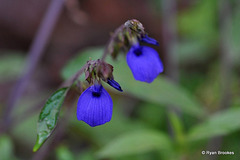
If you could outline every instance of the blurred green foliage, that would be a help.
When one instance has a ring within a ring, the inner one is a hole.
[[[56,149],[56,155],[58,160],[75,160],[75,158],[71,151],[69,150],[67,146],[61,145],[63,146],[58,146]]]
[[[97,152],[97,156],[100,158],[109,158],[120,157],[128,155],[137,154],[142,154],[149,151],[154,150],[160,151],[163,150],[162,152],[169,152],[173,149],[171,149],[172,145],[170,139],[163,133],[158,133],[153,131],[143,130],[144,131],[139,130],[141,131],[130,132],[132,133],[127,133],[118,137],[113,141],[108,144],[99,151]]]
[[[14,159],[13,149],[13,145],[12,141],[10,137],[6,135],[0,135],[0,152],[1,160],[10,160],[10,159],[14,160],[15,158]]]

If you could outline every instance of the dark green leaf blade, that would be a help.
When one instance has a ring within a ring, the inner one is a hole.
[[[47,139],[49,137],[56,126],[58,119],[60,109],[63,103],[65,97],[68,90],[68,88],[62,88],[60,89],[59,89],[50,96],[50,97],[45,104],[39,116],[38,125],[37,130],[38,128],[37,135],[37,139],[36,143],[33,148],[33,151],[36,152],[42,145]]]

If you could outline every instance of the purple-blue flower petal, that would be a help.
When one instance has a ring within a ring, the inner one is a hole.
[[[159,46],[159,45],[158,41],[153,38],[149,37],[146,35],[144,36],[146,37],[143,37],[139,40],[145,43],[151,44],[154,45]]]
[[[77,118],[79,121],[83,121],[85,122],[92,127],[104,124],[110,121],[112,116],[112,111],[113,103],[111,98],[107,91],[100,85],[95,85],[91,86],[82,93],[78,101],[77,108]]]
[[[107,79],[107,83],[114,88],[121,92],[124,91],[120,88],[122,87],[118,84],[120,83],[118,83],[113,79]]]
[[[132,72],[135,79],[141,81],[145,82],[150,83],[157,77],[159,73],[163,72],[163,65],[156,50],[150,47],[144,46],[134,45],[136,46],[132,46],[127,54],[127,62]]]

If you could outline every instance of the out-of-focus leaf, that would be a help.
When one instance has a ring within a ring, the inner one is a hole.
[[[12,160],[13,158],[13,145],[11,139],[6,135],[1,135],[0,138],[0,159],[3,160]]]
[[[185,36],[191,36],[205,39],[206,40],[212,40],[216,38],[217,34],[216,25],[217,15],[218,11],[217,4],[218,1],[214,0],[208,1],[210,0],[201,0],[203,1],[198,1],[195,5],[187,10],[182,11],[179,15],[178,19],[179,25],[179,29],[181,33],[185,34]],[[208,37],[207,39],[205,38]]]
[[[217,46],[213,44],[210,45],[208,41],[204,40],[194,39],[186,39],[188,40],[183,40],[178,43],[177,47],[177,51],[176,51],[179,58],[179,60],[182,64],[195,63],[204,62],[213,54],[209,54],[209,53],[211,50],[211,48],[209,48],[209,44],[213,49],[213,46]]]
[[[25,57],[19,54],[9,53],[8,55],[4,55],[0,57],[0,81],[4,81],[14,79],[20,75],[23,70],[24,65],[25,61]]]
[[[176,113],[172,112],[169,112],[169,118],[171,125],[172,129],[173,127],[173,132],[175,136],[176,140],[180,145],[184,145],[185,137],[183,130],[183,126],[179,118]]]
[[[15,127],[11,129],[11,135],[13,135],[14,139],[15,139],[23,145],[30,146],[35,142],[37,135],[36,137],[36,132],[35,130],[37,129],[36,122],[38,118],[37,114],[35,114],[32,116],[26,117],[26,119],[20,123]]]
[[[183,89],[177,85],[173,83],[167,78],[163,76],[157,78],[150,84],[142,82],[136,81],[133,76],[128,66],[127,66],[125,58],[123,56],[119,56],[117,61],[112,61],[109,57],[106,61],[114,66],[114,70],[113,74],[115,79],[121,86],[123,90],[123,94],[129,94],[143,100],[148,101],[155,103],[179,107],[181,111],[197,117],[200,117],[204,115],[204,111],[196,100],[189,94]],[[98,59],[104,50],[100,48],[89,49],[89,50],[82,53],[77,57],[73,58],[73,60],[62,70],[66,73],[64,78],[69,78],[77,72],[75,70],[76,68],[80,69],[86,62],[91,56],[94,59]],[[85,58],[85,63],[80,64],[84,61]],[[113,92],[120,93],[113,90]],[[87,52],[89,54],[83,54]],[[77,62],[81,59],[81,62]],[[108,84],[107,87],[112,88],[108,86]],[[75,64],[77,65],[70,65]]]
[[[212,55],[211,51],[217,47],[218,43],[218,36],[219,34],[216,25],[217,21],[217,15],[218,11],[217,4],[218,1],[214,0],[204,0],[200,1],[192,2],[192,6],[181,11],[178,15],[178,28],[182,38],[177,47],[177,55],[179,56],[179,60],[183,63],[199,62],[203,62],[207,58]]]
[[[240,108],[231,108],[233,109],[226,110],[211,116],[211,117],[207,120],[201,124],[196,126],[190,130],[189,139],[190,140],[201,140],[213,137],[215,136],[226,135],[236,130],[240,129],[240,123],[239,119],[240,115]]]
[[[78,152],[78,155],[76,159],[79,160],[97,160],[95,156],[94,157],[94,152],[90,150],[84,150],[82,151],[81,149],[81,152]]]
[[[136,112],[139,119],[149,126],[162,129],[166,129],[167,127],[166,121],[165,121],[167,117],[166,110],[165,108],[157,106],[160,104],[154,104],[150,102],[147,102],[139,104],[137,109]]]
[[[50,98],[48,99],[40,113],[38,123],[37,140],[33,150],[35,152],[38,150],[51,134],[53,130],[56,126],[58,120],[59,114],[60,109],[63,103],[65,97],[68,90],[68,88],[61,88],[52,94]]]
[[[204,111],[203,110],[196,100],[191,96],[183,89],[181,88],[177,85],[173,83],[167,78],[163,76],[161,76],[157,78],[150,84],[145,83],[137,81],[134,79],[129,68],[127,66],[126,62],[122,58],[120,62],[115,66],[114,65],[115,69],[114,75],[117,82],[118,81],[120,85],[121,85],[124,92],[131,95],[143,100],[148,101],[155,103],[166,105],[179,107],[179,109],[183,112],[190,114],[197,117],[200,117],[204,115]]]
[[[41,109],[37,107],[35,111],[37,112],[29,112],[29,108],[30,109],[37,106],[41,107],[38,105],[41,104],[43,99],[47,99],[48,98],[47,94],[49,94],[49,91],[37,91],[39,92],[29,95],[28,93],[27,95],[22,97],[20,101],[19,100],[18,105],[19,106],[14,109],[12,114],[14,118],[19,119],[16,126],[12,128],[11,127],[10,133],[14,139],[22,145],[31,146],[35,143],[37,136],[36,132],[37,128],[36,122],[38,121],[39,114]],[[26,111],[28,112],[26,115]]]
[[[58,160],[75,160],[74,156],[70,150],[65,146],[59,146],[56,150],[56,156]]]
[[[98,152],[97,151],[97,156],[101,158],[112,158],[125,156],[129,155],[145,153],[151,151],[155,151],[155,150],[159,151],[162,149],[167,150],[171,150],[172,145],[171,142],[165,134],[158,132],[145,130],[143,131],[134,132],[126,134],[114,139],[108,144],[104,147]]]
[[[221,148],[221,150],[226,151],[231,151],[235,153],[234,157],[233,155],[227,155],[219,157],[220,159],[218,160],[224,160],[228,159],[235,160],[239,160],[239,156],[238,155],[239,151],[240,147],[239,149],[239,144],[240,140],[239,131],[235,131],[237,132],[234,132],[228,135],[223,137],[224,140],[223,141]]]

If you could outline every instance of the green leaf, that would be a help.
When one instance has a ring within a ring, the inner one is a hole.
[[[180,32],[186,36],[189,36],[207,40],[207,41],[216,39],[217,33],[217,29],[215,24],[217,19],[217,0],[210,0],[212,1],[207,0],[203,0],[198,2],[195,6],[191,7],[187,10],[182,11],[180,15],[178,17],[178,25]],[[207,39],[204,37],[208,36],[209,38]]]
[[[157,78],[150,84],[142,82],[136,81],[133,76],[129,68],[126,63],[125,57],[120,56],[116,62],[112,60],[108,56],[107,62],[114,66],[114,70],[113,74],[116,80],[121,86],[124,92],[121,93],[113,89],[107,85],[107,87],[118,94],[127,94],[143,100],[159,104],[163,104],[167,106],[174,106],[179,107],[181,111],[189,114],[196,117],[202,117],[206,114],[203,109],[199,103],[188,93],[182,88],[175,84],[170,81],[167,77],[161,76]],[[78,56],[73,58],[63,70],[62,74],[65,79],[70,77],[77,72],[77,70],[81,68],[91,56],[92,59],[99,59],[103,52],[103,48],[91,48],[82,52]]]
[[[145,153],[150,151],[169,150],[170,150],[172,146],[171,142],[165,134],[159,132],[144,130],[146,131],[140,131],[136,132],[128,133],[117,138],[116,138],[104,147],[98,152],[97,151],[97,156],[100,158],[113,158],[125,156],[130,155]]]
[[[188,137],[190,141],[201,140],[209,138],[216,136],[226,135],[236,130],[240,129],[240,123],[239,119],[240,115],[240,108],[233,108],[231,109],[217,113],[214,115],[213,115],[207,120],[201,124],[196,126],[190,130],[189,137]]]
[[[173,130],[173,132],[175,136],[176,141],[181,145],[184,145],[185,139],[185,134],[184,134],[182,122],[181,123],[180,119],[176,113],[172,111],[170,111],[168,115],[169,117],[170,123]]]
[[[8,160],[13,159],[13,145],[11,140],[10,137],[9,137],[6,135],[1,135],[0,138],[0,154],[1,160]]]
[[[52,94],[50,98],[47,101],[40,113],[38,123],[37,140],[33,150],[35,153],[42,145],[47,139],[49,137],[56,126],[58,120],[59,114],[60,109],[63,103],[65,97],[68,90],[68,88],[61,88]]]
[[[186,64],[194,62],[195,63],[199,63],[199,62],[203,63],[213,54],[209,54],[209,51],[210,53],[212,49],[210,48],[214,48],[216,45],[212,43],[211,42],[212,46],[208,41],[204,40],[203,40],[191,38],[192,39],[183,40],[179,42],[178,41],[177,49],[176,53],[177,52],[179,59],[179,60],[182,64]]]
[[[178,44],[177,49],[177,54],[179,57],[180,62],[184,64],[189,63],[193,63],[204,62],[212,56],[215,49],[218,45],[218,37],[219,35],[217,27],[216,29],[217,11],[217,0],[203,0],[196,2],[193,6],[187,7],[184,11],[183,9],[179,15],[178,13],[178,29],[181,35],[182,39]]]
[[[125,94],[128,94],[134,96],[138,98],[146,101],[164,105],[169,106],[173,106],[179,108],[182,112],[187,113],[193,116],[199,117],[203,117],[204,115],[204,110],[196,100],[182,88],[179,86],[175,84],[169,79],[168,78],[163,76],[163,75],[157,78],[150,84],[149,84],[142,82],[136,81],[133,77],[133,76],[124,59],[120,59],[122,60],[118,64],[114,65],[114,76],[116,81],[121,85],[123,90]]]

